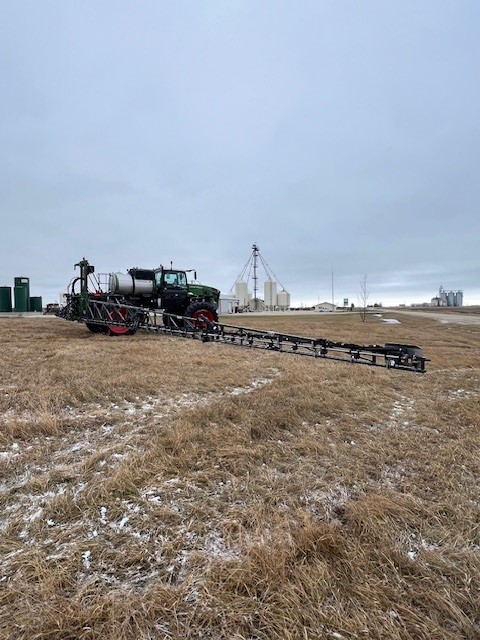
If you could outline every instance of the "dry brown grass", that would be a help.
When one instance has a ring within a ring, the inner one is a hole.
[[[451,640],[480,638],[479,424],[480,326],[448,324],[402,315],[398,326],[347,314],[340,316],[233,317],[229,321],[306,335],[367,343],[414,342],[423,347],[430,362],[425,376],[159,336],[116,338],[90,334],[83,326],[54,319],[12,319],[0,321],[1,358],[0,417],[0,637],[8,639],[211,639],[241,640],[342,638]]]

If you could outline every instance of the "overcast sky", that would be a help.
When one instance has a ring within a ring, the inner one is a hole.
[[[430,300],[441,284],[447,289],[463,289],[465,303],[480,303],[480,177],[480,2],[476,0],[141,0],[137,2],[122,0],[0,0],[0,284],[13,285],[13,276],[30,276],[32,295],[42,295],[45,302],[56,300],[74,274],[73,264],[84,256],[103,272],[173,263],[180,268],[196,268],[199,279],[228,293],[255,244],[296,305],[331,299],[331,275],[333,267],[336,301],[359,299],[361,280],[366,273],[371,302],[398,303]]]

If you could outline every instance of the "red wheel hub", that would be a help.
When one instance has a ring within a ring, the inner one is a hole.
[[[125,322],[127,315],[127,309],[120,307],[118,309],[114,309],[108,312],[109,318],[112,322]],[[130,327],[125,326],[121,326],[114,324],[107,324],[107,327],[111,335],[125,335],[131,332]]]
[[[199,309],[193,313],[192,317],[195,321],[194,324],[196,328],[204,328],[208,326],[206,322],[201,320],[202,317],[210,322],[215,323],[215,317],[212,311],[208,309]]]

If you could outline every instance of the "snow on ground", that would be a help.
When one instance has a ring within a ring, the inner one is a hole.
[[[224,497],[230,489],[228,482],[221,482],[213,489],[195,485],[176,478],[165,479],[156,486],[148,487],[138,496],[138,501],[117,498],[113,514],[106,505],[99,504],[92,510],[61,520],[62,505],[75,506],[88,497],[91,483],[98,487],[134,454],[141,453],[142,433],[166,424],[182,410],[205,405],[223,397],[251,392],[271,382],[281,372],[272,368],[269,377],[253,380],[246,386],[227,389],[217,393],[184,393],[174,398],[153,397],[111,403],[107,405],[89,404],[79,408],[67,407],[62,414],[73,427],[61,436],[40,436],[30,439],[27,444],[15,443],[0,453],[0,463],[4,471],[0,487],[0,497],[7,503],[0,515],[0,532],[16,530],[19,543],[28,549],[40,544],[46,559],[59,561],[78,553],[79,581],[91,579],[94,574],[98,581],[141,588],[150,577],[166,572],[172,581],[179,582],[185,578],[190,563],[198,561],[199,553],[207,564],[214,561],[233,562],[238,560],[240,551],[225,540],[215,521],[207,523],[201,536],[188,528],[195,502],[203,500],[228,502]],[[122,566],[123,576],[117,578],[114,564],[105,562],[98,551],[98,545],[120,550],[126,541],[134,552],[147,558],[148,571],[144,565]],[[172,515],[171,539],[152,535],[149,524],[156,511]],[[0,582],[7,579],[19,549],[0,559]],[[178,554],[168,560],[164,557],[163,548],[174,540],[182,540]],[[24,413],[19,419],[32,420],[32,415]],[[60,518],[51,515],[59,508]],[[7,421],[11,415],[5,415],[3,421]]]
[[[410,426],[410,421],[407,419],[413,411],[415,403],[413,399],[403,398],[399,400],[394,402],[389,418],[387,425],[391,427],[396,427],[401,426],[406,427]]]

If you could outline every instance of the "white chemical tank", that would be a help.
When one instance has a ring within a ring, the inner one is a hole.
[[[153,292],[153,280],[145,280],[136,278],[130,274],[116,273],[111,273],[109,276],[109,293],[127,295],[135,295],[146,294],[151,295]]]

